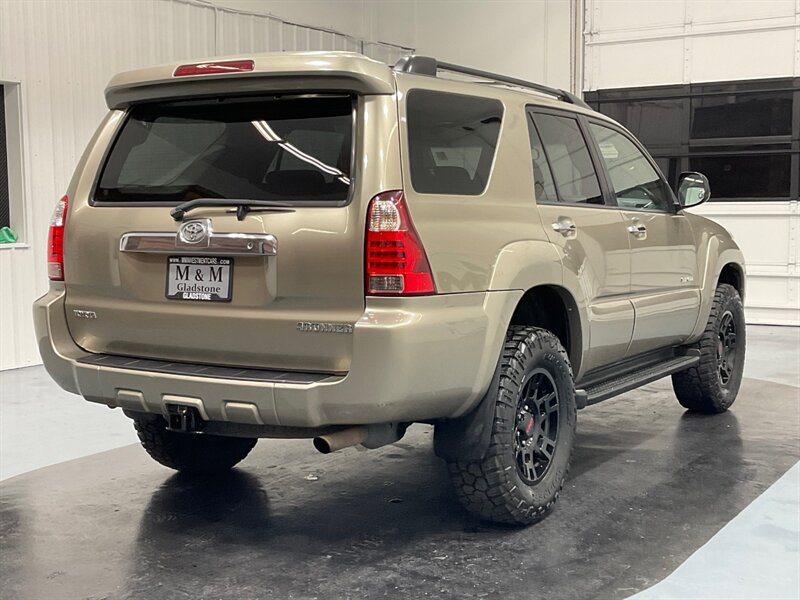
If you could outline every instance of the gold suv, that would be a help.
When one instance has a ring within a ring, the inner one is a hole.
[[[324,453],[357,444],[372,448],[396,442],[413,422],[435,424],[435,452],[446,461],[464,506],[487,520],[528,524],[549,512],[564,483],[575,434],[576,410],[671,374],[678,401],[691,411],[724,412],[736,398],[744,365],[743,255],[723,227],[683,210],[710,199],[709,183],[700,173],[684,173],[674,194],[648,154],[629,132],[567,92],[417,56],[405,58],[393,68],[351,53],[287,53],[149,68],[116,75],[104,93],[110,111],[87,147],[51,221],[48,254],[49,291],[33,307],[44,366],[60,386],[89,400],[125,410],[150,456],[175,470],[206,472],[232,468],[263,437],[305,437]]]

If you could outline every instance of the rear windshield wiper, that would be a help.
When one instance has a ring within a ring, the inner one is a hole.
[[[292,204],[285,202],[263,200],[241,199],[203,198],[197,198],[177,205],[169,213],[175,221],[181,221],[186,213],[198,207],[236,207],[236,212],[238,220],[243,220],[251,208],[258,207],[273,208],[288,207],[292,207]]]

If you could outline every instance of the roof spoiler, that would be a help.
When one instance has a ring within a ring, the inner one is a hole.
[[[299,53],[278,53],[239,57],[218,57],[205,62],[188,65],[170,64],[120,73],[112,78],[105,91],[106,104],[112,109],[123,109],[135,103],[196,96],[280,92],[326,91],[353,92],[360,94],[395,94],[395,80],[387,65],[356,53],[344,52],[303,52]],[[252,63],[252,69],[227,71],[216,69],[205,69],[204,73],[184,75],[177,71],[185,67],[212,66],[231,62]]]
[[[417,74],[436,77],[439,71],[447,71],[479,78],[492,82],[502,83],[528,89],[551,96],[557,99],[586,109],[593,110],[589,105],[577,96],[567,91],[520,79],[440,61],[432,57],[411,55],[402,58],[395,64],[394,70],[398,72]]]

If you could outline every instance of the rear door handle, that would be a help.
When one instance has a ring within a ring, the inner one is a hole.
[[[575,223],[569,219],[559,219],[559,220],[551,224],[552,229],[557,232],[565,236],[572,234],[577,232],[577,227]]]
[[[628,226],[627,229],[630,233],[636,237],[643,237],[647,234],[647,229],[645,225],[640,223],[635,223]]]

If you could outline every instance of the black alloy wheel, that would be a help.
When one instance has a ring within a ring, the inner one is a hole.
[[[553,457],[558,439],[559,413],[559,401],[557,388],[550,373],[543,369],[535,369],[523,383],[518,401],[515,425],[514,449],[518,471],[521,478],[528,483],[536,483],[547,473]]]
[[[718,376],[722,385],[727,386],[730,381],[738,359],[738,352],[736,334],[736,325],[735,320],[731,311],[727,311],[721,316],[718,334],[719,339],[717,349]]]
[[[522,325],[511,325],[508,330],[492,383],[483,400],[492,409],[484,415],[491,428],[488,445],[481,457],[448,461],[448,468],[459,499],[468,511],[484,519],[500,523],[527,525],[544,518],[552,509],[562,490],[567,474],[576,432],[576,412],[573,377],[568,355],[557,336],[545,329]]]

